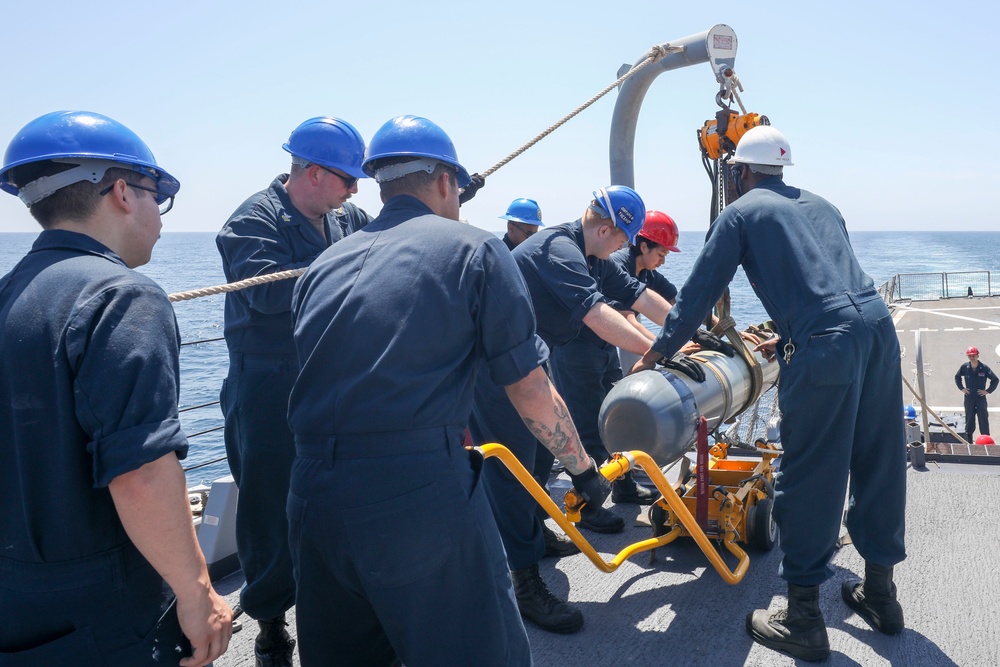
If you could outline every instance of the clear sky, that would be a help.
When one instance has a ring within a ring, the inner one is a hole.
[[[216,231],[240,202],[289,168],[289,156],[280,147],[294,127],[311,116],[332,115],[351,121],[367,140],[386,120],[400,114],[424,115],[442,126],[455,141],[461,162],[472,172],[485,170],[614,81],[620,65],[638,61],[652,46],[728,24],[739,38],[736,66],[747,109],[765,114],[790,140],[795,166],[786,169],[786,181],[821,194],[840,207],[852,230],[997,230],[998,215],[986,196],[1000,186],[996,30],[1000,13],[997,2],[810,2],[726,3],[661,1],[493,2],[198,1],[121,3],[7,2],[0,14],[0,44],[3,48],[0,106],[0,147],[34,117],[58,109],[83,109],[106,114],[135,130],[182,186],[174,208],[164,219],[165,231]],[[718,87],[708,63],[659,75],[645,98],[637,130],[636,187],[648,206],[671,213],[684,231],[707,229],[711,189],[697,150],[695,131],[715,113]],[[613,92],[492,176],[478,196],[461,210],[464,218],[483,229],[501,230],[500,216],[513,198],[525,196],[538,199],[548,224],[579,218],[593,189],[609,184],[608,137],[615,96]],[[17,198],[0,193],[0,231],[37,231],[37,227]],[[381,208],[376,185],[367,179],[353,201],[374,215]]]

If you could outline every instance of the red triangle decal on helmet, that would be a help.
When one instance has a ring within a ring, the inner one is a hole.
[[[779,147],[780,155],[783,156],[785,155],[786,151],[782,148]]]

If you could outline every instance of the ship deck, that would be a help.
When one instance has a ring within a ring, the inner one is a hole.
[[[927,405],[955,430],[961,434],[964,430],[963,394],[955,387],[954,376],[961,365],[967,361],[964,350],[973,345],[979,349],[981,361],[996,371],[1000,368],[1000,296],[983,296],[896,302],[892,307],[894,320],[902,351],[902,370],[904,379],[919,393],[918,372],[918,351],[922,361],[924,393]],[[1000,445],[988,446],[961,444],[945,429],[934,425],[935,419],[929,414],[931,423],[930,436],[925,440],[928,459],[957,462],[1000,463]],[[989,411],[991,420],[1000,420],[1000,398],[991,397]],[[919,409],[919,401],[904,384],[904,401],[912,404]]]
[[[840,581],[864,570],[862,559],[851,544],[837,551],[831,563],[836,575],[822,587],[821,605],[828,627],[833,655],[824,663],[835,667],[918,665],[926,667],[1000,665],[1000,624],[994,611],[1000,595],[1000,550],[991,547],[1000,531],[1000,516],[993,509],[1000,494],[1000,467],[929,461],[923,470],[908,469],[907,560],[897,567],[895,577],[907,624],[902,634],[890,638],[874,631],[848,609],[840,597]],[[542,560],[541,571],[553,592],[580,606],[587,622],[577,635],[553,635],[526,624],[536,667],[623,665],[747,666],[762,667],[800,664],[792,658],[755,645],[744,630],[745,613],[756,608],[779,609],[784,603],[784,582],[776,575],[781,553],[778,547],[769,552],[752,552],[749,570],[740,584],[726,585],[691,539],[681,538],[658,550],[658,561],[650,565],[647,553],[639,554],[608,575],[600,571],[582,554],[559,560]],[[620,535],[585,535],[606,560],[629,544],[650,537],[649,527],[635,522]],[[234,636],[229,652],[214,663],[219,667],[253,665],[254,624],[244,617],[247,627]],[[242,577],[236,573],[216,584],[234,605]],[[627,519],[637,518],[636,506],[610,506]],[[290,614],[294,630],[294,608]]]
[[[963,445],[932,420],[924,468],[908,468],[907,560],[897,567],[895,577],[907,624],[900,636],[888,637],[873,631],[840,600],[840,581],[863,571],[863,560],[850,543],[833,556],[834,577],[821,588],[821,605],[828,627],[832,655],[824,664],[838,667],[903,665],[944,666],[1000,665],[1000,624],[994,612],[1000,593],[1000,551],[992,546],[1000,530],[1000,515],[992,509],[1000,496],[1000,466],[980,464],[1000,463],[1000,446]],[[542,575],[554,593],[581,607],[587,622],[577,635],[554,635],[526,623],[536,667],[572,665],[740,665],[757,667],[801,664],[793,658],[754,645],[744,630],[745,613],[757,608],[782,608],[785,585],[776,573],[782,555],[779,546],[768,552],[751,552],[750,568],[741,583],[729,586],[718,575],[692,539],[682,538],[658,550],[658,560],[651,564],[647,553],[638,554],[609,575],[600,571],[583,555],[541,562]],[[927,405],[945,421],[963,431],[964,409],[953,379],[969,344],[979,347],[982,361],[1000,371],[1000,296],[897,302],[891,307],[902,349],[902,376],[916,389],[918,335]],[[635,507],[607,505],[630,523],[620,535],[584,535],[607,560],[629,544],[651,536]],[[229,652],[214,663],[217,667],[253,665],[254,623],[243,617],[247,627],[234,636]],[[216,583],[219,590],[234,605],[244,579],[239,572]],[[905,386],[904,401],[920,405]],[[1000,412],[1000,398],[990,409],[991,418]],[[565,475],[553,487],[568,487]],[[294,608],[288,614],[294,631]]]

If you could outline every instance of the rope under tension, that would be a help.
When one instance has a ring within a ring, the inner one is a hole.
[[[615,88],[650,64],[659,60],[670,53],[681,51],[683,47],[673,47],[666,43],[651,48],[646,58],[596,95],[490,168],[480,174],[484,178],[489,176],[534,145]],[[274,281],[298,277],[306,271],[302,268],[258,276],[244,280],[217,286],[192,290],[168,295],[170,301],[175,302],[230,292]]]
[[[266,283],[300,276],[305,272],[305,268],[290,270],[257,276],[244,280],[211,287],[202,288],[168,295],[169,302],[175,302],[230,292]]]
[[[615,88],[650,64],[659,60],[670,53],[681,51],[683,47],[673,47],[667,43],[653,46],[645,59],[633,67],[629,71],[607,87],[519,148],[482,173],[482,177],[485,178],[492,174],[531,147],[545,137],[587,108]]]

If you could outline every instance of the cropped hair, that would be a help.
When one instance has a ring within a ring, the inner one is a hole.
[[[99,183],[84,181],[71,184],[57,190],[48,196],[30,206],[29,211],[43,229],[49,229],[61,219],[84,220],[95,212],[100,202],[101,197],[99,193],[119,179],[138,184],[142,175],[125,167],[108,169]],[[74,164],[57,163],[52,161],[40,161],[22,165],[11,170],[11,181],[22,186],[42,177],[54,175],[78,166]]]
[[[403,194],[417,194],[433,184],[441,173],[447,173],[451,182],[457,186],[457,177],[455,169],[443,163],[438,163],[435,167],[433,172],[419,171],[404,175],[394,179],[380,183],[380,191],[384,200]],[[412,157],[403,159],[389,159],[378,161],[374,166],[375,171],[390,165],[412,161]]]

